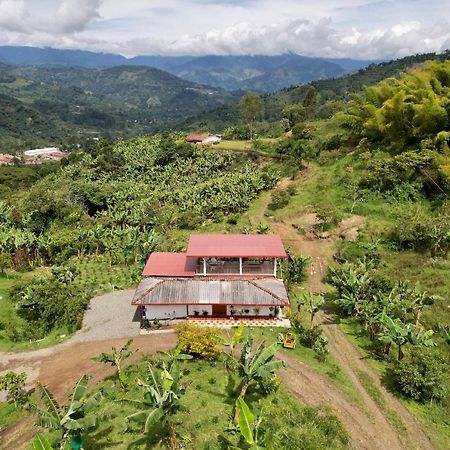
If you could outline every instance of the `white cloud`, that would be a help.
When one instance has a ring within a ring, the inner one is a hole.
[[[0,0],[0,44],[52,46],[62,48],[78,48],[100,51],[118,52],[126,55],[153,54],[273,54],[289,51],[312,56],[367,58],[391,58],[419,52],[440,51],[450,47],[450,25],[444,19],[450,16],[450,2],[446,0],[325,0],[313,2],[305,0],[247,0],[241,1],[225,0],[79,0]]]
[[[37,35],[40,33],[51,35],[68,34],[84,30],[89,24],[93,20],[100,17],[99,10],[102,0],[64,0],[57,2],[44,2],[41,9],[36,1],[32,4],[23,0],[0,0],[0,28],[13,32],[20,33],[26,35]]]

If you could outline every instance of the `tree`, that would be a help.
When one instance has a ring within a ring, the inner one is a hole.
[[[323,307],[325,301],[322,295],[315,295],[309,292],[308,292],[301,295],[299,299],[299,305],[305,306],[307,310],[310,314],[310,328],[314,327],[313,326],[313,322],[315,314]]]
[[[263,382],[274,377],[276,370],[285,366],[284,361],[275,359],[275,354],[281,347],[281,343],[275,343],[266,348],[262,341],[252,355],[253,337],[249,334],[242,350],[240,358],[237,362],[238,373],[241,378],[240,387],[239,398],[245,398],[246,393],[249,386],[252,382]],[[239,414],[236,409],[234,423],[237,424]]]
[[[129,339],[118,351],[116,347],[112,347],[112,353],[102,353],[96,357],[92,358],[95,361],[104,363],[116,367],[118,378],[123,390],[125,388],[125,384],[127,380],[127,377],[121,366],[123,361],[128,358],[138,350],[128,350],[134,339]]]
[[[175,360],[168,371],[164,363],[158,380],[154,373],[152,365],[148,363],[148,377],[146,382],[139,379],[138,384],[143,390],[143,399],[133,401],[133,404],[137,406],[140,410],[130,415],[125,418],[125,428],[128,429],[130,422],[136,422],[144,425],[144,432],[148,433],[152,426],[164,418],[168,428],[170,448],[174,450],[177,448],[176,434],[172,423],[170,419],[173,414],[178,410],[180,397],[183,392],[183,388],[180,384],[180,372],[178,364]],[[126,398],[125,401],[131,401]]]
[[[308,119],[310,119],[314,117],[316,108],[317,106],[317,92],[314,86],[310,85],[307,91],[303,100],[303,105],[305,117]]]
[[[4,375],[0,376],[0,391],[5,390],[7,393],[8,398],[12,399],[16,408],[21,403],[28,397],[25,390],[25,384],[27,377],[27,373],[22,373],[18,374],[14,372],[10,371]]]
[[[450,393],[450,365],[446,356],[437,350],[433,350],[421,347],[414,347],[406,354],[405,358],[400,361],[395,362],[390,372],[397,388],[402,393],[418,401],[435,400],[441,400],[446,398]]]
[[[53,430],[58,430],[61,432],[60,447],[62,449],[69,439],[72,450],[80,450],[83,446],[82,434],[86,431],[96,427],[99,419],[93,414],[89,414],[94,407],[98,406],[102,398],[101,391],[87,396],[87,388],[90,376],[85,373],[80,379],[74,388],[70,404],[65,407],[59,405],[50,392],[45,386],[38,384],[38,390],[41,401],[43,404],[43,408],[33,407],[38,417],[38,425]]]
[[[263,104],[261,98],[257,95],[250,93],[243,96],[239,103],[240,115],[241,119],[247,126],[249,130],[249,140],[252,141],[253,137],[254,122],[260,117],[263,111]]]

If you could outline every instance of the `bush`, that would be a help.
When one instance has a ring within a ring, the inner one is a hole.
[[[20,404],[22,404],[26,402],[28,398],[28,394],[25,390],[25,384],[27,377],[27,373],[22,373],[18,374],[12,371],[0,376],[0,391],[5,390],[7,393],[7,398],[13,401],[16,407]]]
[[[318,340],[322,338],[322,329],[318,326],[314,326],[311,328],[307,328],[297,321],[293,319],[293,326],[297,335],[299,339],[300,344],[308,348],[313,348]]]
[[[401,392],[407,396],[419,401],[434,400],[444,400],[450,393],[450,365],[448,359],[443,354],[436,350],[422,347],[413,347],[405,356],[402,360],[396,361],[390,371],[396,387]]]
[[[289,204],[290,197],[290,193],[286,190],[275,190],[271,195],[271,203],[269,203],[268,208],[271,211],[283,208]]]
[[[189,354],[197,358],[214,359],[218,357],[220,353],[220,350],[214,338],[216,332],[213,328],[200,326],[187,323],[183,323],[176,326],[175,328],[178,335],[177,342],[182,352]]]

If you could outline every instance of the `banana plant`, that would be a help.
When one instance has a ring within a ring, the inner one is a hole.
[[[89,413],[99,404],[102,399],[101,391],[91,395],[87,395],[87,388],[90,376],[85,373],[80,379],[74,388],[72,395],[70,404],[65,407],[58,404],[50,392],[45,386],[38,384],[38,390],[40,398],[44,406],[43,408],[33,407],[38,418],[38,425],[51,430],[57,430],[61,431],[60,449],[64,449],[69,440],[72,450],[80,450],[83,446],[82,434],[87,431],[97,426],[98,418],[94,415]]]
[[[227,338],[217,335],[213,336],[213,338],[217,343],[226,347],[229,347],[230,351],[229,356],[234,357],[234,351],[236,346],[244,341],[243,334],[245,330],[245,325],[241,323],[234,332],[233,336]]]
[[[409,342],[410,328],[409,324],[404,324],[399,318],[393,319],[385,314],[382,321],[385,327],[383,331],[379,335],[380,341],[385,343],[385,354],[389,354],[390,349],[392,342],[398,346],[398,358],[400,361],[403,357],[402,346]]]
[[[40,434],[35,435],[32,442],[32,450],[57,450],[51,445],[49,441],[46,437],[45,435],[38,433]],[[71,448],[70,444],[66,443],[63,447],[62,450],[70,450]]]
[[[312,328],[315,315],[323,306],[325,302],[323,296],[319,295],[315,295],[309,292],[302,294],[299,299],[299,305],[305,306],[310,315],[310,328]]]
[[[129,357],[134,354],[138,350],[128,350],[133,341],[133,339],[129,339],[118,351],[116,347],[112,347],[112,353],[102,353],[91,360],[108,364],[116,368],[119,381],[123,389],[125,389],[125,385],[128,379],[126,373],[122,369],[122,362]]]
[[[267,447],[261,445],[260,441],[264,439],[264,434],[260,432],[260,427],[262,420],[262,412],[257,419],[244,400],[241,397],[237,398],[235,407],[238,412],[238,420],[237,424],[240,433],[251,450],[263,450]],[[241,450],[235,447],[234,446],[232,450]]]
[[[169,362],[169,367],[177,361],[185,360],[189,360],[193,359],[193,356],[188,354],[182,353],[180,344],[173,351],[167,352],[161,351],[157,351],[157,353],[162,355],[168,358]]]
[[[437,344],[433,341],[432,337],[434,334],[434,330],[424,330],[420,328],[416,327],[410,327],[409,332],[409,342],[413,345],[421,345],[427,347],[436,346]]]
[[[238,373],[241,378],[239,398],[244,399],[249,385],[254,382],[259,382],[271,378],[275,375],[275,371],[285,366],[284,361],[275,359],[275,354],[281,347],[281,343],[277,342],[267,347],[264,346],[264,342],[261,342],[252,355],[253,337],[249,335],[242,350],[240,359],[237,363]],[[234,420],[235,425],[237,424],[240,412],[236,409]]]
[[[169,445],[171,449],[177,449],[176,433],[170,418],[178,409],[180,397],[183,392],[183,388],[180,384],[180,371],[176,360],[167,371],[164,362],[163,367],[158,380],[154,372],[152,365],[148,363],[148,375],[147,382],[138,379],[138,385],[143,389],[143,400],[135,400],[125,399],[123,400],[134,404],[139,410],[125,418],[125,429],[128,430],[130,426],[130,422],[135,422],[143,425],[144,432],[148,433],[153,425],[164,419],[168,427],[169,439]]]

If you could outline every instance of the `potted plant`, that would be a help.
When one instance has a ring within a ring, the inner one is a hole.
[[[200,312],[196,310],[193,311],[195,316],[199,316]]]
[[[208,311],[206,310],[202,310],[202,315],[204,316],[208,316]]]
[[[260,312],[260,308],[258,307],[256,307],[253,309],[255,316],[258,316]]]
[[[245,314],[249,314],[250,310],[248,309],[246,309],[244,310]]]

